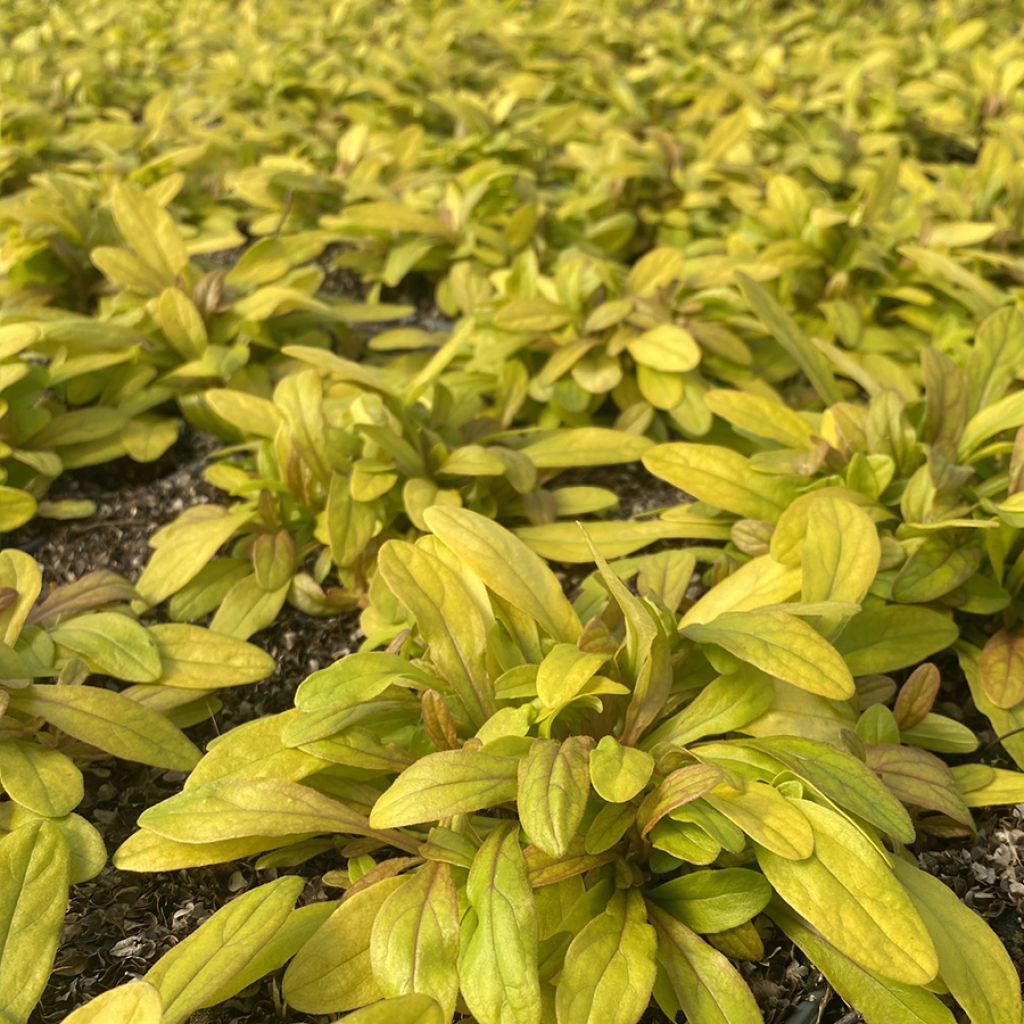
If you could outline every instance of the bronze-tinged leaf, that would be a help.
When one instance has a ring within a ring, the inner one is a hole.
[[[918,748],[893,744],[877,744],[866,746],[867,765],[873,769],[896,797],[906,804],[940,812],[973,830],[973,818],[961,795],[954,776],[948,767],[933,754]]]
[[[707,793],[724,779],[724,772],[715,765],[698,763],[685,766],[666,776],[642,802],[637,813],[637,823],[641,830],[641,835],[646,836],[662,818],[678,807],[697,799]]]
[[[981,650],[978,661],[981,685],[988,699],[997,707],[1003,709],[1013,708],[1024,699],[1024,629],[1019,628],[1012,630],[1001,630],[992,636]]]
[[[931,710],[938,693],[941,680],[940,674],[936,666],[929,662],[919,666],[914,670],[901,687],[893,707],[893,712],[900,729],[908,729],[920,723]]]

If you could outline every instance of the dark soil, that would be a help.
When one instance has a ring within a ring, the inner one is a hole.
[[[276,877],[276,870],[257,873],[249,862],[138,876],[106,867],[99,877],[74,889],[53,976],[29,1024],[54,1024],[98,993],[145,973],[158,958],[236,894]],[[50,584],[68,582],[95,568],[111,568],[135,580],[148,555],[148,536],[188,506],[217,499],[217,492],[202,481],[199,471],[212,446],[188,433],[169,454],[153,466],[117,465],[60,478],[54,496],[91,498],[98,504],[95,516],[83,522],[50,524],[38,520],[4,540],[27,549],[40,561]],[[1024,808],[978,813],[978,836],[962,841],[924,839],[919,847],[921,865],[951,886],[966,903],[986,918],[1006,944],[1020,970],[1024,964]],[[290,708],[295,687],[308,674],[353,650],[360,639],[355,615],[317,620],[287,608],[272,627],[252,639],[273,655],[278,667],[268,681],[219,693],[224,706],[213,719],[190,731],[199,745],[237,724]],[[766,1024],[854,1024],[863,1018],[848,1008],[787,940],[768,941],[764,961],[740,966],[763,1010]],[[118,761],[86,768],[87,789],[79,812],[101,829],[111,853],[132,832],[141,810],[179,791],[182,775]],[[267,978],[225,1004],[193,1014],[190,1024],[267,1024],[275,1020],[321,1024],[330,1019],[282,1010],[277,979]],[[577,474],[578,481],[614,488],[623,497],[618,516],[633,516],[679,502],[685,495],[629,466]],[[325,854],[295,870],[308,879],[302,903],[337,896],[322,885],[322,874],[340,864]],[[648,1024],[665,1024],[661,1013],[651,1012]]]

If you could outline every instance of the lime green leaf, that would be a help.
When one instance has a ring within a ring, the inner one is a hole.
[[[679,629],[694,624],[710,623],[722,613],[746,611],[785,602],[800,592],[804,575],[803,569],[786,566],[767,555],[760,555],[740,567],[708,590],[689,608],[680,621]]]
[[[533,618],[556,640],[575,644],[581,630],[579,620],[556,578],[542,560],[514,536],[487,518],[462,508],[433,506],[423,514],[433,533],[476,573],[492,591]]]
[[[557,329],[571,321],[571,311],[541,298],[529,299],[514,298],[509,300],[498,310],[493,319],[494,326],[502,330],[538,334]]]
[[[582,652],[575,645],[562,643],[552,647],[538,667],[536,682],[537,695],[541,705],[547,708],[557,708],[571,700],[581,692],[598,670],[607,660],[606,655]]]
[[[65,620],[49,634],[55,643],[79,656],[93,671],[131,682],[154,682],[160,678],[162,667],[157,644],[147,630],[135,620],[125,615],[111,612],[94,612]]]
[[[681,630],[682,634],[698,643],[715,644],[741,660],[771,675],[810,692],[834,699],[845,699],[854,695],[854,685],[850,670],[835,649],[811,627],[798,618],[780,611],[747,611],[721,614],[708,625],[691,625]]]
[[[635,1024],[649,1003],[655,980],[657,940],[654,929],[648,922],[644,902],[638,891],[632,889],[614,894],[604,912],[593,918],[574,938],[565,954],[565,960],[555,993],[555,1005],[558,1024]]]
[[[735,428],[746,433],[773,440],[787,448],[799,449],[809,447],[813,431],[807,420],[781,402],[748,392],[722,389],[709,391],[704,399],[712,412],[726,420]]]
[[[627,350],[637,364],[668,373],[681,373],[691,371],[699,364],[701,355],[699,347],[689,332],[684,328],[674,324],[658,324],[634,338],[627,343]]]
[[[955,589],[973,576],[981,562],[981,550],[974,545],[955,544],[941,535],[934,535],[927,538],[923,543],[904,563],[892,584],[891,593],[893,600],[902,603],[924,603],[935,600]]]
[[[812,826],[803,812],[803,802],[794,802],[766,783],[754,780],[739,791],[724,783],[702,797],[707,803],[773,855],[785,860],[799,862],[810,856],[815,846],[815,838]]]
[[[796,494],[795,487],[787,479],[756,472],[744,456],[729,449],[709,444],[669,443],[656,446],[643,455],[642,461],[650,472],[703,502],[742,517],[775,522]]]
[[[723,931],[740,925],[752,919],[766,907],[772,895],[771,887],[760,873],[742,868],[718,868],[713,870],[693,871],[647,891],[647,898],[692,930],[699,933]]]
[[[278,931],[288,916],[304,884],[303,879],[292,876],[275,880],[247,892],[216,912],[195,931],[176,945],[149,970],[143,978],[159,991],[164,1010],[162,1024],[181,1024],[196,1010],[210,1004],[212,997],[235,975],[244,970],[249,962]]]
[[[612,803],[625,803],[644,790],[652,775],[654,767],[654,758],[644,751],[621,745],[613,736],[604,736],[589,755],[589,769],[590,779],[595,790],[601,798]]]
[[[132,1024],[162,1024],[162,1004],[156,988],[144,981],[132,981],[97,996],[65,1018],[64,1024]]]
[[[70,813],[82,799],[84,792],[82,774],[71,759],[59,751],[19,740],[5,739],[0,744],[0,784],[9,797],[19,804],[45,817],[58,818]]]
[[[459,907],[450,865],[431,860],[421,867],[384,901],[373,922],[370,944],[370,960],[374,976],[387,996],[395,996],[422,993],[432,996],[440,1006],[446,1020],[454,1015],[459,986],[457,964],[459,948]]]
[[[863,610],[850,620],[835,641],[835,647],[844,658],[851,673],[856,676],[884,673],[915,664],[954,643],[958,634],[958,628],[949,616],[929,609],[888,605]]]
[[[189,740],[163,716],[118,693],[95,687],[33,684],[11,695],[11,706],[27,716],[39,716],[70,735],[118,757],[169,769],[183,771],[190,769],[199,760],[199,752]]]
[[[274,671],[274,661],[272,657],[254,645],[192,625],[171,623],[152,625],[148,630],[156,641],[164,669],[159,681],[164,685],[190,689],[204,690],[253,682],[265,678]]]
[[[36,514],[37,506],[36,500],[28,493],[17,488],[4,485],[0,485],[0,532],[12,531],[28,522]]]
[[[539,434],[518,450],[539,469],[564,468],[609,465],[635,461],[651,448],[653,443],[644,436],[623,431],[597,427],[581,427]]]
[[[119,183],[111,191],[111,204],[115,222],[123,238],[146,264],[168,280],[172,280],[184,271],[188,265],[188,255],[173,219],[149,194],[128,183]]]
[[[298,952],[285,973],[282,986],[284,997],[291,1006],[304,1013],[328,1013],[354,1009],[381,998],[384,992],[371,967],[371,931],[376,916],[388,897],[405,884],[406,878],[394,877],[383,880],[348,896]]]
[[[466,890],[471,911],[463,921],[462,951],[458,962],[462,996],[471,1013],[482,1024],[541,1024],[541,996],[538,969],[538,930],[535,904],[516,827],[503,826],[496,829],[485,839],[472,864]]]
[[[427,995],[417,993],[385,999],[363,1007],[348,1015],[343,1019],[351,1024],[431,1024],[445,1024],[449,1020],[435,1000]]]
[[[46,984],[58,944],[67,901],[69,874],[69,852],[59,829],[47,821],[21,826],[0,839],[0,1018],[13,1024],[25,1024]]]
[[[828,942],[860,966],[892,980],[921,986],[933,981],[938,969],[934,945],[911,901],[896,879],[881,852],[846,817],[823,806],[802,800],[795,802],[813,828],[814,852],[802,860],[785,859],[761,847],[756,848],[758,862],[767,879],[782,899],[803,916]]]
[[[533,844],[552,857],[559,857],[565,854],[582,821],[589,794],[588,756],[592,742],[589,737],[571,737],[563,741],[535,739],[526,757],[519,762],[517,800],[520,819],[524,830]]]
[[[762,1017],[752,994],[737,971],[723,954],[706,943],[690,929],[653,904],[648,911],[657,933],[657,961],[667,977],[679,1006],[693,1024],[760,1024]]]
[[[979,916],[965,906],[951,890],[919,869],[901,860],[894,863],[895,872],[922,917],[937,951],[939,975],[951,994],[966,1011],[973,1024],[1002,1024],[1020,1019],[1022,1011],[1020,980],[1009,956],[996,936]]]
[[[938,997],[922,988],[886,979],[860,966],[856,962],[835,949],[779,900],[774,900],[768,914],[792,941],[802,949],[846,1002],[857,1007],[867,1024],[954,1024],[953,1015]]]
[[[42,580],[41,571],[33,558],[18,549],[0,550],[0,587],[16,592],[16,597],[0,611],[0,641],[11,647],[15,644],[26,621],[35,621],[29,618],[41,590]],[[3,503],[3,495],[0,489],[0,507]],[[45,607],[49,602],[49,597],[41,607]],[[58,593],[67,588],[61,588]]]

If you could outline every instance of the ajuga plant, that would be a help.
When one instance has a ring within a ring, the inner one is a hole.
[[[205,477],[236,499],[232,505],[206,505],[189,510],[152,537],[154,552],[138,583],[139,594],[152,603],[171,597],[170,616],[191,620],[215,610],[213,628],[244,638],[271,622],[286,600],[309,614],[330,614],[363,602],[380,545],[392,537],[425,530],[424,511],[435,504],[462,505],[504,521],[533,523],[545,540],[544,524],[606,510],[618,504],[614,492],[595,486],[557,486],[556,476],[565,469],[635,461],[653,443],[640,434],[591,426],[542,430],[514,426],[513,421],[525,397],[525,378],[513,373],[497,379],[458,370],[433,380],[432,364],[446,355],[445,346],[405,366],[400,358],[383,367],[346,360],[323,348],[286,345],[284,352],[302,368],[283,376],[267,399],[232,389],[211,389],[201,397],[206,410],[247,440],[207,470]],[[685,535],[675,523],[622,522],[612,540],[615,553],[626,553],[655,540]],[[432,340],[426,332],[402,328],[378,337],[408,346]],[[227,556],[210,561],[225,543]]]
[[[51,590],[41,601],[41,572],[32,558],[17,550],[0,551],[0,831],[0,914],[6,922],[0,960],[0,1020],[25,1022],[44,986],[59,937],[68,886],[96,876],[107,860],[103,840],[95,827],[73,811],[84,796],[81,764],[114,757],[177,771],[189,771],[200,753],[179,728],[207,717],[220,706],[213,694],[215,688],[258,681],[270,673],[274,661],[254,646],[188,624],[142,625],[129,610],[136,593],[127,580],[109,571],[98,571]],[[108,680],[128,685],[118,691],[105,684]]]
[[[885,673],[917,661],[916,642],[945,631],[945,647],[957,640],[974,700],[1019,765],[1024,763],[1024,691],[1014,666],[1022,640],[1019,622],[1024,560],[1020,491],[1024,449],[1024,392],[1011,389],[1024,356],[1024,315],[1007,307],[984,320],[970,344],[962,342],[947,352],[925,348],[910,394],[885,386],[864,367],[844,367],[871,396],[866,404],[837,401],[820,414],[796,413],[766,395],[724,390],[709,393],[708,404],[734,431],[732,448],[681,443],[658,446],[644,456],[648,469],[698,498],[698,507],[731,533],[716,562],[712,575],[733,573],[734,587],[771,577],[777,600],[816,595],[807,565],[836,558],[860,543],[868,520],[881,539],[876,558],[861,551],[868,588],[862,612],[831,634],[858,674]],[[938,728],[953,751],[965,727],[931,720],[913,727],[918,730]],[[848,532],[841,548],[822,553],[822,537]],[[859,533],[853,530],[849,507],[861,509]],[[679,514],[691,519],[696,509],[686,505]],[[907,645],[908,657],[889,655]]]
[[[925,812],[971,827],[967,805],[1018,800],[1022,777],[982,765],[955,775],[937,759],[927,780],[896,767],[905,749],[898,738],[857,725],[858,708],[877,706],[871,681],[860,680],[824,634],[854,613],[869,580],[844,558],[834,563],[831,585],[808,600],[771,603],[771,581],[713,588],[676,621],[693,563],[645,555],[646,580],[636,593],[597,556],[604,600],[585,594],[574,608],[545,564],[509,532],[469,509],[437,506],[423,513],[432,535],[382,546],[379,575],[413,620],[387,650],[353,654],[304,680],[293,710],[239,727],[212,744],[179,793],[146,811],[114,860],[122,870],[163,870],[263,854],[256,866],[282,868],[328,851],[343,862],[324,879],[345,890],[339,904],[289,911],[302,881],[279,879],[228,906],[152,969],[143,986],[100,997],[115,1006],[146,999],[153,1019],[171,1024],[284,963],[283,997],[309,1014],[354,1011],[354,1021],[449,1021],[461,1013],[483,1024],[636,1022],[654,1000],[672,1019],[681,1011],[695,1024],[745,1024],[762,1018],[732,959],[761,958],[767,928],[784,930],[870,1023],[952,1022],[951,999],[977,1024],[1017,1021],[1021,1010],[1017,973],[993,933],[946,888],[916,867],[906,851]],[[906,714],[919,714],[927,702],[919,694],[904,702]]]

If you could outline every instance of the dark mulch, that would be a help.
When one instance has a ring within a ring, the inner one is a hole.
[[[99,877],[74,889],[53,977],[29,1024],[56,1024],[73,1009],[99,993],[143,973],[163,954],[236,894],[276,876],[275,870],[257,873],[249,862],[135,876],[107,867]],[[148,555],[148,536],[188,506],[218,498],[198,473],[212,446],[188,433],[165,458],[153,466],[117,465],[69,475],[57,482],[56,497],[91,497],[97,504],[97,515],[82,523],[34,523],[4,540],[29,550],[42,562],[48,582],[67,582],[95,568],[111,568],[135,579]],[[967,904],[986,917],[1008,947],[1020,969],[1024,964],[1024,810],[1018,808],[979,814],[979,835],[966,841],[924,840],[920,847],[921,864],[952,887]],[[253,639],[273,655],[278,665],[272,678],[252,686],[226,690],[219,695],[225,704],[214,720],[196,727],[191,734],[200,745],[237,724],[290,708],[295,687],[309,673],[352,651],[360,638],[355,615],[317,621],[288,608],[271,628]],[[741,965],[769,1024],[854,1024],[860,1020],[786,940],[768,942],[764,962]],[[121,762],[88,767],[86,796],[78,811],[100,828],[111,852],[132,832],[141,810],[179,791],[182,775]],[[266,1024],[274,1020],[319,1024],[329,1020],[282,1010],[276,978],[268,978],[221,1006],[195,1013],[190,1024]],[[684,495],[630,466],[579,473],[573,482],[609,486],[623,496],[619,516],[633,516],[681,501]],[[302,903],[338,895],[322,886],[322,873],[338,865],[326,854],[295,870],[308,879]],[[652,1011],[648,1024],[664,1024],[664,1016]]]

